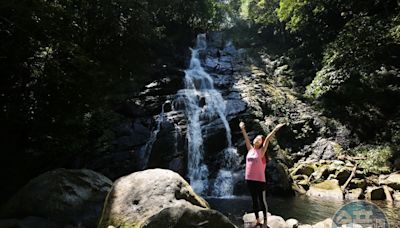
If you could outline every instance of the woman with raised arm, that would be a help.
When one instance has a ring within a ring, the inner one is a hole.
[[[284,124],[279,124],[271,131],[265,139],[263,135],[257,135],[253,141],[253,146],[250,142],[249,138],[245,129],[245,124],[241,121],[239,125],[243,134],[248,152],[246,158],[246,167],[245,176],[246,182],[252,198],[253,206],[253,210],[255,214],[256,220],[254,226],[263,225],[263,227],[267,227],[267,215],[266,188],[266,183],[265,172],[267,157],[267,149],[269,142],[275,134]],[[263,211],[264,221],[263,223],[260,220],[258,213],[259,209]]]

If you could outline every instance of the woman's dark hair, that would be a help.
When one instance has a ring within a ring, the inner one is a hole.
[[[259,148],[256,149],[260,149],[263,145],[266,138],[264,135],[258,135],[255,137],[261,137],[262,139],[261,143]]]

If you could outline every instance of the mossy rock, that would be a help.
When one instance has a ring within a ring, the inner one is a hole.
[[[349,184],[349,189],[355,189],[360,188],[364,190],[367,188],[367,183],[365,179],[359,179],[355,178],[354,180],[353,178]]]
[[[350,176],[352,172],[351,168],[347,167],[345,167],[343,168],[336,173],[336,178],[339,182],[339,185],[343,185],[348,179]]]
[[[346,193],[348,194],[345,195],[345,199],[349,200],[353,200],[364,199],[365,197],[363,193],[364,192],[363,189],[359,188],[355,188],[357,189],[352,189]]]
[[[292,173],[292,176],[297,175],[304,175],[309,176],[313,173],[314,173],[317,168],[318,167],[314,164],[310,163],[301,163],[297,168],[296,167]]]
[[[317,197],[334,199],[341,200],[343,199],[343,193],[339,185],[337,180],[333,179],[335,180],[327,180],[323,182],[317,184],[311,185],[309,190],[307,191],[307,195],[311,196],[315,196]]]

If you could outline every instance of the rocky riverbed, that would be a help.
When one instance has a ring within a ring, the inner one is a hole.
[[[377,174],[365,172],[362,168],[357,168],[357,166],[350,161],[336,160],[321,160],[316,162],[300,162],[290,169],[291,176],[294,181],[293,188],[300,194],[305,194],[312,196],[341,200],[345,199],[350,200],[366,199],[371,200],[385,200],[395,204],[400,203],[400,172],[388,174]]]

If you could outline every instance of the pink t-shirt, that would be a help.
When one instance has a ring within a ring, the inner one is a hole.
[[[253,148],[253,149],[249,150],[246,157],[246,166],[245,179],[247,180],[251,180],[263,182],[266,182],[265,175],[266,161],[265,156],[261,156],[261,149],[257,149]]]

